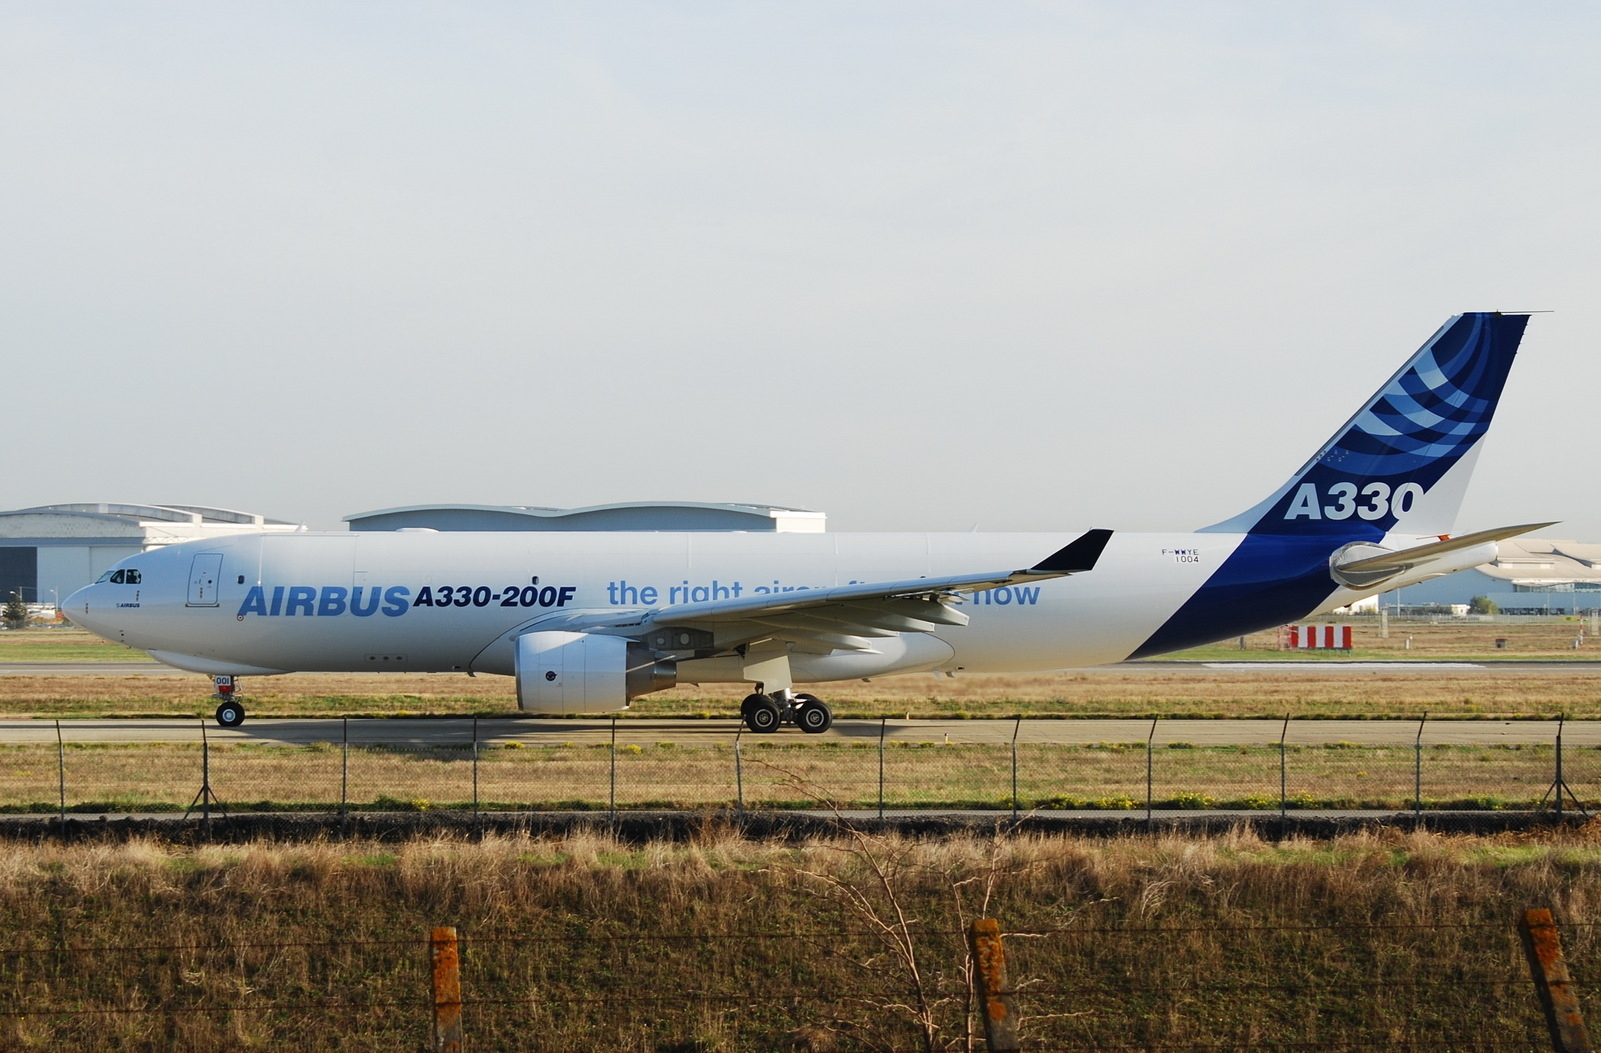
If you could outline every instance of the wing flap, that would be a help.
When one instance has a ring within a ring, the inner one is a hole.
[[[842,609],[851,612],[867,612],[874,615],[891,614],[918,621],[954,626],[965,626],[970,620],[968,615],[934,599],[919,599],[905,600],[885,599],[876,604],[854,603],[843,604]]]

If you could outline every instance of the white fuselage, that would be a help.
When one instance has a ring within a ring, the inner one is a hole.
[[[179,667],[205,673],[246,675],[298,671],[453,671],[512,674],[516,634],[596,612],[611,617],[676,604],[849,584],[1029,567],[1074,539],[1076,532],[1027,534],[899,534],[455,532],[397,532],[252,535],[170,546],[123,561],[140,572],[138,584],[95,583],[74,594],[64,607],[72,621]],[[970,623],[875,640],[871,651],[797,652],[790,657],[796,682],[816,682],[923,670],[1030,671],[1102,664],[1128,658],[1201,589],[1242,542],[1244,534],[1116,534],[1091,572],[970,594],[960,601]],[[737,657],[684,660],[677,668],[682,683],[745,680]],[[1342,589],[1331,579],[1325,596],[1302,614],[1347,603],[1364,594]],[[1432,565],[1430,575],[1493,558],[1492,547],[1466,552],[1448,568]],[[1218,623],[1214,639],[1245,631],[1238,623]]]

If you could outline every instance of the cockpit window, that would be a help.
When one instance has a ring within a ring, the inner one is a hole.
[[[110,581],[113,572],[108,570],[109,571],[104,572],[97,578],[95,583],[104,583]]]
[[[125,577],[125,571],[121,570],[117,570],[112,573],[109,579],[111,583],[124,583]]]
[[[124,581],[128,584],[140,584],[142,579],[141,572],[137,569],[130,568],[125,571],[125,576]]]

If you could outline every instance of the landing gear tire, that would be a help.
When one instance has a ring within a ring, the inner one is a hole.
[[[236,701],[228,700],[218,705],[215,712],[215,718],[218,724],[223,727],[232,728],[242,725],[245,719],[245,712],[243,706]]]
[[[779,707],[769,696],[762,694],[754,694],[747,697],[742,704],[742,717],[747,728],[755,733],[770,733],[776,731],[781,723],[782,715]]]
[[[831,709],[817,697],[807,694],[803,694],[796,697],[794,720],[804,733],[819,734],[825,732],[831,727],[833,719]]]

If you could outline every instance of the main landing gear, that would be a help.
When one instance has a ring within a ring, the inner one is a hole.
[[[230,675],[217,675],[213,678],[215,690],[213,697],[220,700],[215,712],[216,721],[220,726],[231,728],[241,726],[245,718],[245,709],[235,696],[237,685],[235,677]]]
[[[778,691],[769,695],[758,691],[746,697],[742,703],[741,714],[747,729],[757,733],[769,733],[777,731],[784,722],[792,723],[808,734],[818,734],[828,730],[832,725],[833,717],[830,708],[813,694],[793,694],[787,691]]]

